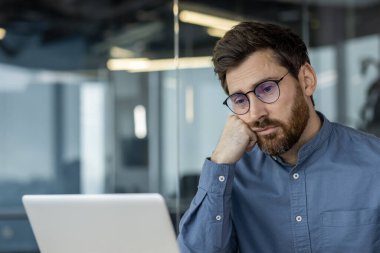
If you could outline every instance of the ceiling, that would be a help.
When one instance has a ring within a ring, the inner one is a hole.
[[[137,57],[164,58],[173,56],[174,41],[172,5],[172,0],[33,0],[0,0],[0,27],[5,28],[7,32],[6,37],[0,41],[0,61],[8,64],[19,65],[28,67],[60,70],[95,69],[104,68],[112,47],[127,49],[130,56]],[[348,37],[347,22],[353,22],[354,37],[377,32],[380,14],[379,1],[371,0],[350,1],[336,0],[309,0],[307,15],[302,11],[304,0],[278,0],[264,1],[242,0],[238,1],[220,0],[182,0],[180,4],[180,9],[191,9],[216,15],[241,19],[249,19],[268,20],[286,24],[302,34],[302,21],[309,16],[311,45],[322,45],[328,43],[333,43],[337,40]],[[217,38],[208,36],[203,27],[180,23],[180,54],[184,56],[201,55],[209,55]]]
[[[150,38],[152,29],[160,29],[170,17],[170,2],[166,0],[123,0],[33,0],[0,0],[0,27],[5,28],[7,32],[6,37],[0,43],[0,57],[2,61],[11,64],[19,64],[34,67],[62,69],[95,68],[104,66],[105,57],[108,57],[110,47],[140,39],[148,38],[149,42],[154,44],[156,38]]]

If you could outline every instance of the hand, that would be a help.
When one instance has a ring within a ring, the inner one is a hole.
[[[223,131],[216,148],[213,153],[211,157],[211,161],[219,164],[224,163],[229,164],[237,162],[243,155],[246,152],[250,151],[255,145],[257,141],[256,135],[249,127],[245,122],[235,115],[231,115],[227,120]]]

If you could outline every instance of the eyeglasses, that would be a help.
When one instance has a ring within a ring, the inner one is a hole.
[[[247,94],[253,92],[258,99],[263,102],[269,104],[273,103],[277,101],[280,95],[279,83],[282,81],[289,72],[287,72],[284,76],[277,80],[267,80],[257,85],[253,90],[246,93],[236,93],[229,96],[223,103],[225,105],[234,113],[238,115],[242,115],[248,113],[250,109],[250,101]]]

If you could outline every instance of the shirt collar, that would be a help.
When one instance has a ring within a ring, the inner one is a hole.
[[[311,139],[300,148],[298,155],[298,159],[297,164],[301,163],[308,157],[317,149],[321,146],[324,141],[327,140],[331,133],[332,129],[332,123],[321,113],[317,111],[318,116],[320,117],[321,123],[321,127],[318,133]],[[282,164],[286,166],[290,165],[286,163],[278,156],[272,156],[273,159]]]
[[[321,113],[317,111],[317,113],[321,120],[321,128],[317,134],[305,144],[302,146],[299,152],[298,157],[298,163],[300,163],[306,159],[311,154],[317,149],[327,140],[331,133],[332,129],[332,125],[330,121]]]

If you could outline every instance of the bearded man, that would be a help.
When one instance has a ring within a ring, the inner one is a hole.
[[[317,85],[316,74],[310,63],[306,46],[299,36],[290,30],[278,25],[255,22],[243,22],[232,29],[216,44],[213,54],[214,68],[228,97],[223,103],[234,113],[227,120],[219,141],[211,157],[205,160],[200,179],[198,190],[188,210],[181,220],[178,241],[182,253],[194,252],[211,253],[293,253],[297,252],[308,253],[367,253],[380,252],[380,140],[364,133],[329,121],[323,114],[315,110],[313,95]]]

